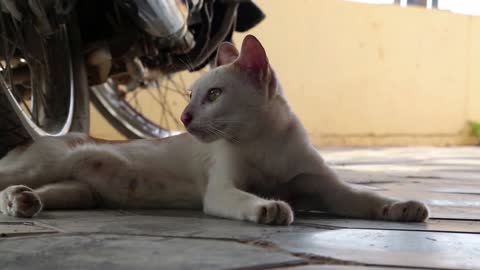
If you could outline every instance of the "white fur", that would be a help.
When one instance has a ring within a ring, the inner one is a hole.
[[[292,199],[296,206],[303,209],[325,210],[335,214],[353,217],[401,221],[424,221],[428,216],[428,209],[424,203],[413,201],[399,201],[362,190],[358,190],[339,180],[333,171],[327,167],[310,142],[302,124],[291,111],[260,44],[251,37],[247,37],[240,55],[228,44],[220,48],[219,59],[223,65],[211,71],[192,85],[193,98],[185,110],[195,116],[188,129],[192,132],[161,140],[137,140],[119,144],[96,142],[81,134],[73,133],[59,138],[42,138],[26,149],[15,149],[0,161],[0,211],[8,215],[21,216],[33,216],[42,208],[89,208],[97,206],[120,208],[178,208],[201,209],[208,214],[222,217],[267,224],[290,224],[294,219],[292,208],[285,200]],[[20,185],[27,185],[19,189],[38,199],[38,203],[24,204],[12,209]],[[212,87],[223,89],[223,93],[216,102],[205,102],[205,96]],[[249,62],[251,57],[256,57],[253,73]]]

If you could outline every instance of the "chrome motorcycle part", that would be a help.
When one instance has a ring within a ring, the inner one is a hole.
[[[187,32],[186,20],[184,16],[180,11],[180,4],[175,0],[131,0],[137,6],[138,17],[137,21],[140,28],[144,29],[148,34],[162,39],[175,40],[182,39]]]
[[[187,53],[175,53],[172,48],[168,53],[151,56],[140,57],[146,69],[143,73],[143,80],[137,81],[131,80],[132,75],[126,77],[114,72],[110,80],[106,83],[92,87],[91,95],[93,103],[106,119],[119,131],[127,137],[134,138],[166,137],[175,134],[179,130],[183,130],[183,125],[178,121],[181,112],[188,102],[188,92],[184,81],[192,81],[201,74],[200,67],[208,63],[214,55],[219,44],[226,40],[230,40],[235,25],[237,2],[206,1],[198,16],[201,20],[189,26],[195,38],[195,47]],[[146,46],[145,52],[152,52],[151,46]],[[148,87],[150,81],[157,82],[155,86]],[[184,80],[183,76],[189,76],[189,80]],[[192,72],[179,72],[189,69]]]

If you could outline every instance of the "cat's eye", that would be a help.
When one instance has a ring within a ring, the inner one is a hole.
[[[188,91],[189,98],[191,99],[192,97],[192,91]]]
[[[209,102],[214,102],[222,93],[222,89],[218,88],[210,88],[207,93],[206,100]]]

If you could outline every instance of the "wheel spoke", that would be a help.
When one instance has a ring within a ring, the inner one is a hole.
[[[191,79],[180,72],[163,76],[154,81],[150,81],[150,87],[146,88],[138,88],[128,92],[128,96],[124,96],[117,94],[112,95],[107,93],[119,93],[124,85],[115,85],[112,80],[108,81],[109,86],[106,85],[93,90],[94,104],[99,108],[101,113],[106,117],[111,120],[112,125],[125,135],[132,138],[165,137],[177,133],[177,130],[184,130],[183,126],[180,121],[180,115],[178,115],[181,110],[182,105],[187,104],[189,100],[189,94],[186,85],[186,78]],[[154,107],[147,109],[141,106],[147,104]],[[194,73],[201,74],[201,71]],[[142,91],[148,91],[144,94]]]
[[[139,110],[140,114],[143,114],[142,109],[140,105],[140,102],[138,100],[138,95],[135,95],[134,97],[134,101],[137,109]]]
[[[23,36],[24,35],[16,35],[16,40],[20,39],[19,47],[20,45],[21,47],[22,52],[31,62],[32,60],[39,63],[36,63],[44,66],[48,64],[38,59],[38,55],[37,57],[29,53],[29,51],[25,46],[25,40]],[[14,33],[21,33],[22,31],[17,22],[12,17],[13,26],[14,24],[15,29]],[[43,38],[40,38],[41,45],[40,44],[36,44],[36,46],[43,46],[45,45],[44,42]]]
[[[170,130],[169,122],[168,119],[167,115],[169,112],[168,107],[169,109],[169,103],[168,105],[167,101],[166,92],[168,91],[160,91],[161,93],[162,100],[162,104],[164,104],[164,106],[163,106],[165,109],[163,114],[165,115],[165,124],[167,129]],[[167,86],[168,85],[170,84],[170,79],[168,78],[169,79],[165,80]]]
[[[188,102],[189,98],[188,100],[189,95],[187,91],[185,89],[185,92],[182,92],[176,88],[172,88],[167,86],[164,86],[163,88],[169,91],[171,91],[177,93],[179,95],[184,98],[184,100]]]
[[[160,114],[159,124],[163,126],[166,121],[165,106],[162,101],[161,103],[160,100],[161,98],[162,100],[162,94],[161,87],[160,89],[161,84],[157,82],[156,87],[158,97],[159,98],[155,100],[161,105],[162,111]]]
[[[141,88],[139,89],[134,90],[136,91],[130,92],[132,93],[130,97],[127,101],[129,103],[133,102],[136,110],[139,110],[141,114],[141,107],[138,100],[138,95],[141,91],[145,90]]]
[[[12,47],[11,52],[9,52],[9,49],[6,37],[4,37],[3,42],[4,40],[3,44],[5,67],[3,67],[3,71],[7,73],[8,79],[8,81],[12,89],[12,91],[14,91],[14,87],[11,74],[11,69],[10,60],[14,53],[17,45],[17,41],[15,40]],[[5,22],[3,19],[3,15],[1,15],[2,32],[6,32],[6,27]]]
[[[29,114],[31,118],[34,118],[31,110],[27,103],[26,103],[22,93],[19,93],[16,86],[13,81],[12,74],[11,59],[13,58],[18,46],[20,46],[19,41],[16,34],[14,40],[10,39],[6,34],[7,32],[6,23],[4,19],[4,14],[0,11],[0,23],[2,28],[0,32],[2,33],[1,36],[3,43],[4,59],[5,65],[2,64],[1,67],[3,71],[1,75],[4,79],[5,83],[7,80],[10,87],[10,91],[13,92],[16,99],[19,99],[24,108],[25,111]],[[5,80],[4,73],[6,73],[8,78],[9,79]],[[10,50],[9,45],[12,45]]]
[[[163,126],[167,125],[166,128],[169,129],[167,117],[166,119],[166,105],[159,99],[163,99],[161,89],[159,84],[157,87],[158,98],[151,97],[161,106],[161,110],[159,122],[160,125]]]
[[[29,106],[28,105],[27,103],[26,105],[25,99],[22,98],[21,101],[22,105],[23,105],[30,116],[36,123],[38,126],[38,119],[33,119],[33,115],[31,110]]]
[[[181,83],[182,87],[182,89],[188,90],[187,89],[185,82],[181,73],[177,75],[179,76],[178,77]]]

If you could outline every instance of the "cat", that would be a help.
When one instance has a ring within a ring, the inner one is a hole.
[[[194,82],[191,88],[192,96],[181,117],[188,133],[162,139],[135,140],[122,142],[112,142],[95,139],[84,134],[74,133],[59,137],[43,137],[30,145],[14,149],[0,161],[0,211],[8,216],[33,217],[43,209],[140,208],[202,209],[209,215],[264,224],[289,225],[295,220],[292,208],[308,210],[321,210],[346,217],[411,222],[427,221],[429,209],[423,202],[398,200],[353,187],[338,179],[334,171],[328,167],[309,140],[306,130],[288,105],[277,77],[270,65],[264,48],[253,35],[244,37],[240,54],[232,43],[221,43],[217,53],[215,67]]]

